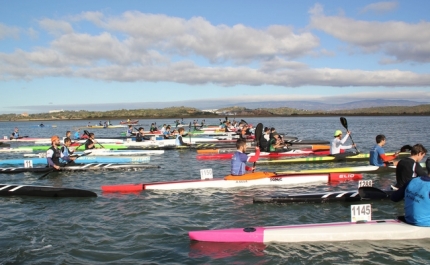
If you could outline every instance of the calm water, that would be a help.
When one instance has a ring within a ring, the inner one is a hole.
[[[101,184],[136,183],[200,178],[200,168],[213,168],[214,177],[223,177],[229,173],[229,161],[196,161],[196,151],[166,151],[163,156],[151,156],[151,163],[161,165],[160,169],[150,169],[143,171],[54,174],[44,180],[38,180],[39,175],[32,174],[0,175],[1,183],[8,183],[50,185],[89,189],[97,193],[98,198],[46,198],[24,197],[0,198],[0,264],[406,264],[427,264],[430,257],[430,240],[408,241],[390,241],[325,243],[267,244],[234,244],[190,242],[187,234],[189,230],[212,229],[249,226],[280,225],[345,221],[350,221],[349,204],[269,205],[252,203],[253,196],[355,189],[357,182],[349,182],[331,186],[324,183],[291,187],[262,187],[235,189],[219,189],[168,191],[151,191],[133,194],[103,194],[100,189]],[[353,139],[361,152],[367,152],[374,144],[374,137],[381,132],[387,136],[386,152],[395,151],[405,144],[421,143],[430,148],[430,117],[347,117],[349,128],[353,133]],[[321,118],[287,118],[245,119],[250,123],[276,127],[278,131],[304,139],[331,140],[335,129],[344,130],[337,117]],[[9,135],[15,125],[20,128],[21,135],[44,137],[54,134],[64,135],[66,130],[73,130],[77,126],[86,125],[89,121],[67,121],[63,122],[44,122],[48,125],[57,125],[57,128],[36,128],[37,122],[0,122],[0,136]],[[391,218],[403,212],[403,203],[375,202],[372,206],[373,219]],[[343,164],[330,163],[317,165],[259,166],[260,171],[277,171],[324,167],[347,166]],[[376,187],[388,188],[395,178],[392,174],[369,175],[363,177],[373,180]],[[117,136],[122,130],[110,129],[106,130],[94,130],[96,136]],[[10,155],[2,154],[1,158],[19,158],[20,154]],[[159,125],[167,121],[172,124],[173,120],[156,120]],[[216,124],[219,119],[207,119],[209,123]],[[347,165],[364,165],[366,162],[351,163]],[[144,120],[143,124],[150,124],[154,120]]]

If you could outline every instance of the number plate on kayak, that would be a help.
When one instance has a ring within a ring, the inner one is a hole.
[[[27,168],[33,168],[33,161],[31,160],[24,160],[24,167]]]
[[[373,181],[371,180],[360,180],[358,183],[358,188],[363,187],[372,187],[373,185]]]
[[[207,169],[201,169],[200,172],[202,181],[203,180],[209,179],[213,179],[213,172],[211,168]]]
[[[364,222],[371,221],[371,205],[369,204],[362,204],[360,205],[351,205],[351,222]]]

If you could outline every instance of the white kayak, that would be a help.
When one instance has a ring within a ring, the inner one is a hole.
[[[361,174],[328,173],[318,174],[277,174],[273,172],[256,172],[240,176],[233,176],[229,175],[224,178],[201,180],[203,179],[163,182],[159,182],[136,184],[122,184],[101,186],[101,189],[105,192],[136,192],[146,190],[168,190],[191,189],[214,188],[228,188],[247,187],[259,185],[273,186],[276,185],[290,185],[306,183],[321,182],[335,182],[351,180],[359,180],[363,178]]]
[[[391,219],[386,220],[375,220],[367,222],[338,222],[332,223],[310,224],[279,226],[254,227],[212,230],[189,231],[189,238],[192,240],[212,242],[253,242],[257,243],[278,242],[328,242],[341,241],[364,240],[409,240],[430,238],[430,227],[421,227],[407,224],[399,220]]]
[[[28,152],[32,152],[33,150],[34,149],[26,148],[0,148],[0,153],[14,153],[18,152],[19,153]]]
[[[151,155],[159,155],[164,154],[164,150],[120,150],[100,149],[91,149],[91,151],[77,152],[73,153],[76,155],[81,156],[79,155],[94,156],[130,156]],[[44,153],[28,154],[24,154],[24,157],[46,157],[46,152],[42,152]]]
[[[124,142],[124,140],[120,139],[97,139],[97,142],[103,144],[123,144]],[[34,141],[35,145],[41,145],[45,144],[50,145],[51,143],[50,139],[46,138],[47,139],[40,138],[42,139]],[[80,144],[84,144],[87,140],[88,139],[83,139],[79,140],[72,140],[72,142],[77,142]],[[63,140],[60,140],[61,143],[63,143]]]

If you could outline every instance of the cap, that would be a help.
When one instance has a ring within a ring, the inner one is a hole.
[[[342,134],[342,131],[340,130],[336,130],[334,134],[334,136],[338,136]]]
[[[51,137],[51,143],[55,141],[55,140],[59,140],[59,137],[56,135],[55,135]]]

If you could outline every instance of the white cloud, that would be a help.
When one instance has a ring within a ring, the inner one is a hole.
[[[5,25],[1,23],[0,24],[0,40],[8,38],[13,38],[17,39],[18,38],[20,33],[20,29],[16,27],[12,27]]]
[[[73,27],[68,22],[60,20],[54,20],[45,18],[39,21],[39,26],[51,34],[59,35],[65,33],[72,33],[73,31]]]
[[[394,57],[393,62],[405,62],[410,61],[415,62],[426,63],[430,62],[430,27],[430,22],[422,21],[414,24],[398,21],[379,22],[375,21],[362,21],[356,20],[342,16],[326,16],[321,5],[315,5],[309,12],[311,15],[311,26],[337,38],[351,45],[357,46],[367,52],[377,52],[381,51],[390,56]]]
[[[383,13],[391,11],[397,8],[398,6],[398,2],[396,1],[387,1],[385,2],[379,2],[370,4],[361,9],[362,14],[363,13],[370,12]]]

